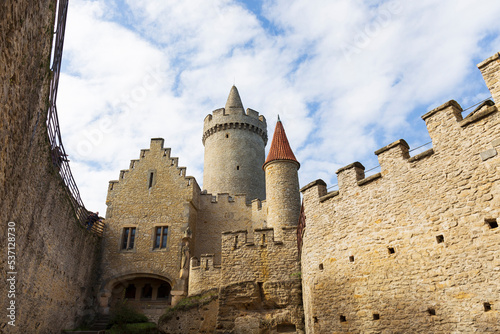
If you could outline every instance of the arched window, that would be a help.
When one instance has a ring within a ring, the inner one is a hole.
[[[148,283],[144,285],[141,292],[141,299],[151,299],[152,297],[152,288],[151,284]]]
[[[135,299],[136,293],[136,288],[134,284],[129,284],[126,289],[125,292],[125,299]]]
[[[168,299],[171,289],[170,285],[167,283],[163,283],[159,286],[157,294],[157,299]]]

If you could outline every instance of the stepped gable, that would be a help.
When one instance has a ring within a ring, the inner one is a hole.
[[[290,146],[283,126],[278,115],[278,120],[276,124],[275,130],[272,141],[268,156],[264,164],[264,166],[269,163],[276,160],[288,160],[296,162],[300,169],[300,164],[297,160]]]

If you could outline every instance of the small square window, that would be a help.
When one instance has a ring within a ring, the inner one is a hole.
[[[436,236],[436,239],[437,243],[443,243],[444,241],[444,237],[443,235],[440,235]]]
[[[491,304],[489,302],[485,302],[483,305],[484,307],[484,311],[486,312],[491,311],[492,307],[491,309]]]
[[[340,315],[340,322],[346,322],[347,321],[345,316],[344,315]]]
[[[380,319],[380,315],[375,313],[373,315],[373,320],[379,320]]]
[[[395,249],[393,247],[389,247],[388,250],[389,254],[394,254],[395,253]]]
[[[354,256],[349,256],[349,260],[350,262],[354,262]]]
[[[496,219],[485,219],[486,224],[488,224],[489,228],[492,229],[498,228],[498,224]]]
[[[428,308],[427,313],[428,311],[428,314],[432,316],[436,315],[436,312],[434,308]]]

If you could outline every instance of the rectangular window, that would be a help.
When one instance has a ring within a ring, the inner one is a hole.
[[[123,233],[122,244],[121,249],[124,249],[129,250],[134,248],[134,244],[135,238],[136,228],[134,227],[127,227],[129,228],[124,228]]]
[[[155,227],[155,234],[154,249],[163,249],[167,247],[168,227],[166,226],[162,226],[158,227]]]

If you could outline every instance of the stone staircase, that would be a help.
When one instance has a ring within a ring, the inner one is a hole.
[[[103,331],[105,330],[108,323],[110,319],[110,315],[104,315],[100,314],[96,319],[94,322],[94,323],[91,328],[92,331],[97,331],[95,332]]]
[[[105,334],[105,330],[108,322],[109,322],[110,316],[108,315],[99,315],[94,322],[94,323],[89,330],[75,331],[65,331],[62,333],[67,334]]]

